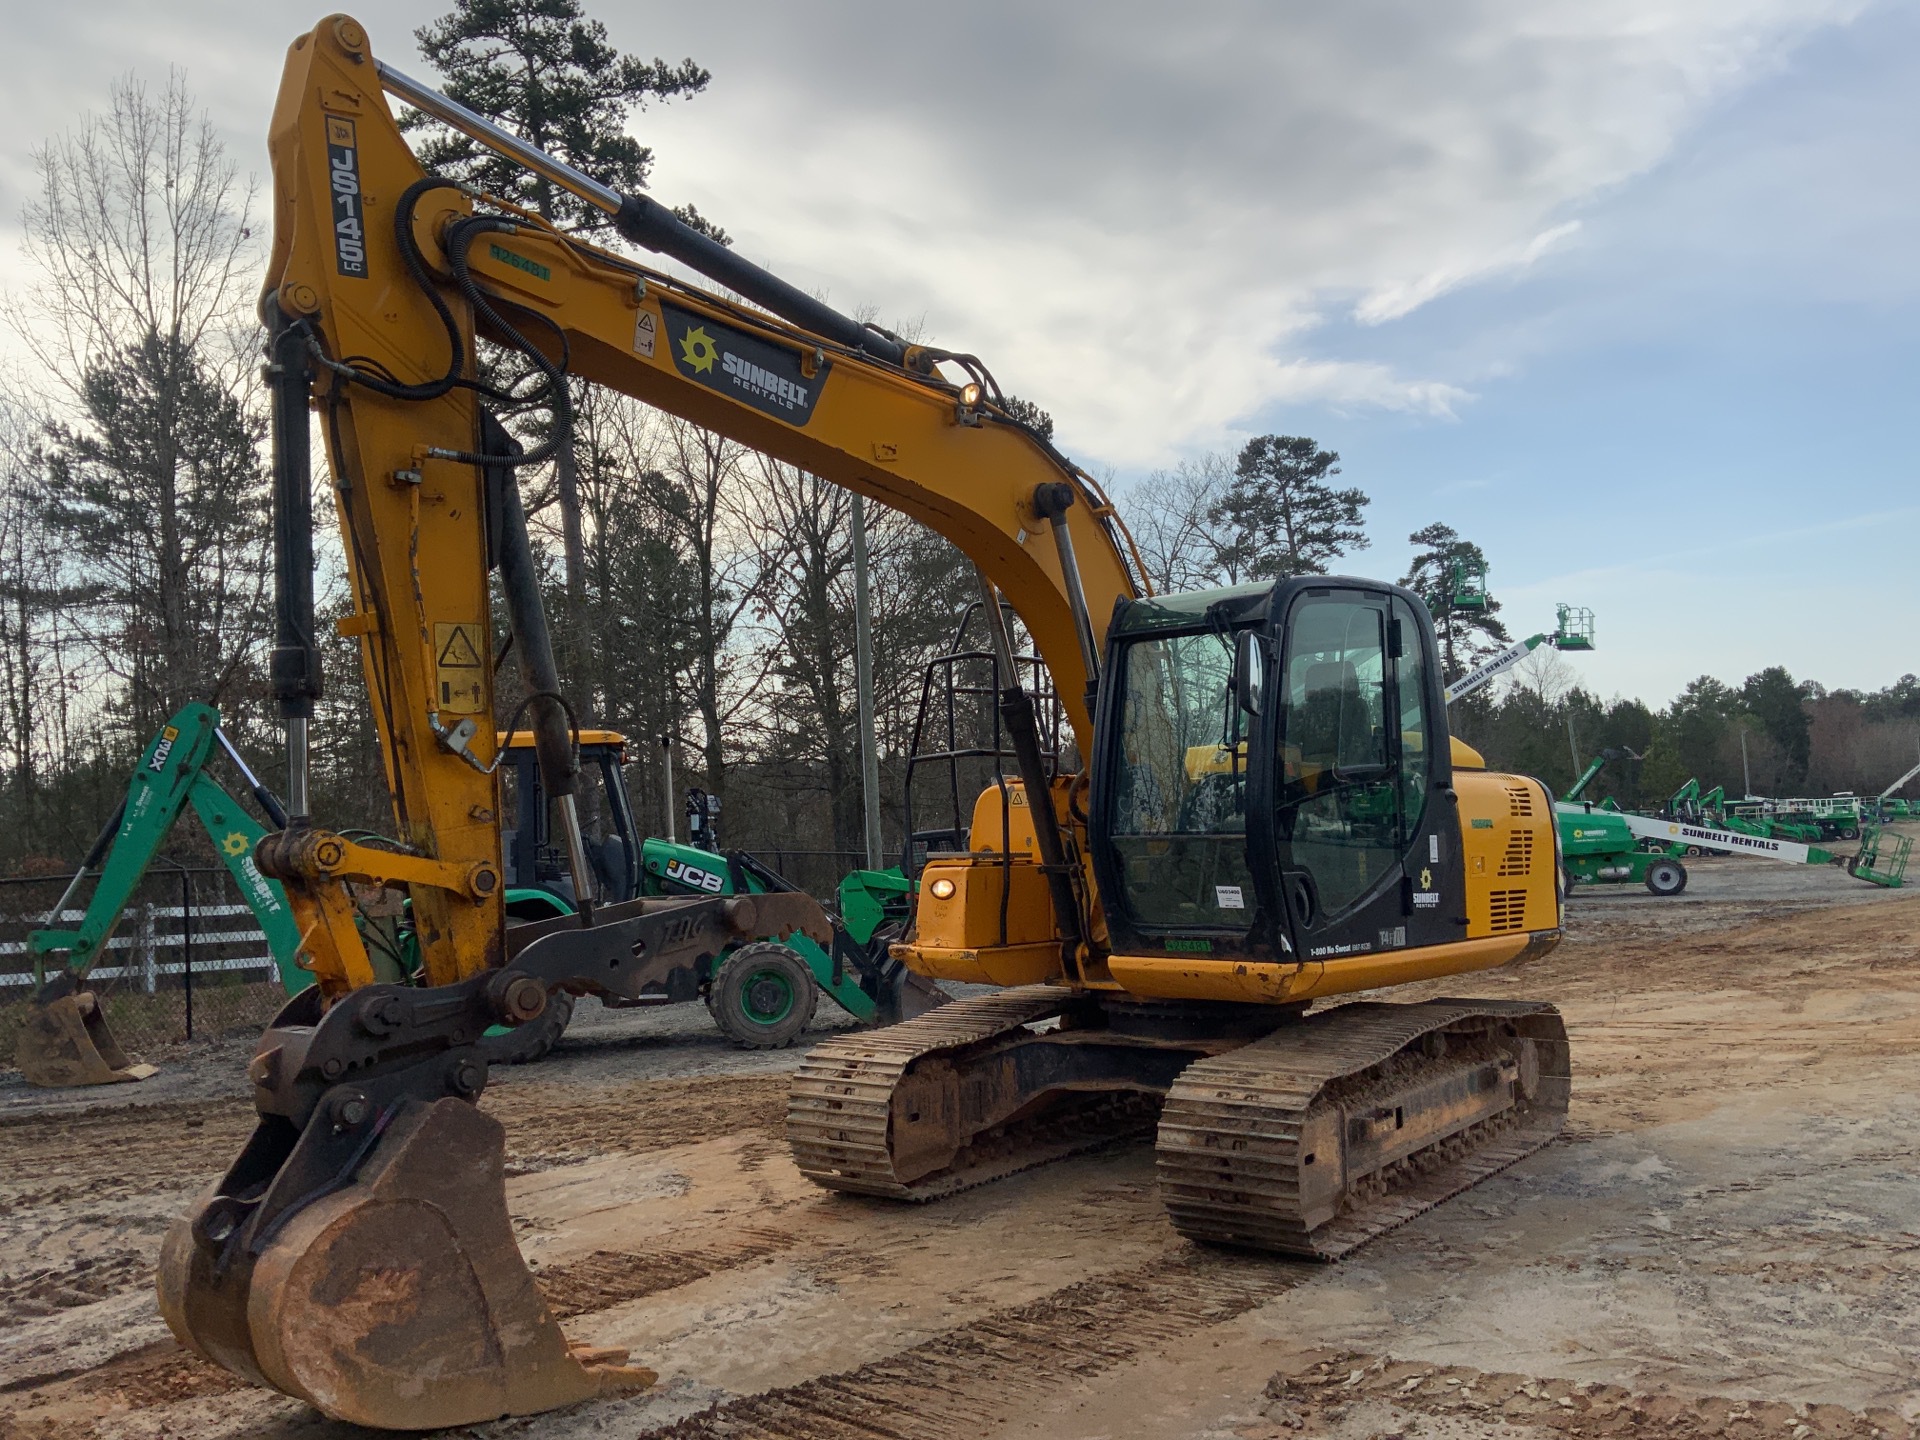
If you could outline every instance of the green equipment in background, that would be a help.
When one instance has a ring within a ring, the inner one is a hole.
[[[145,747],[122,801],[49,916],[49,926],[29,933],[37,990],[16,1041],[15,1062],[31,1083],[52,1088],[144,1080],[158,1071],[127,1056],[113,1035],[86,977],[103,954],[134,893],[184,809],[190,804],[261,928],[288,994],[302,990],[313,978],[295,965],[299,937],[281,885],[259,874],[252,856],[267,830],[206,772],[215,752],[223,749],[274,826],[285,825],[285,813],[276,797],[253,774],[220,729],[217,710],[195,702],[180,709]],[[79,925],[65,929],[60,923],[90,870],[100,865],[99,878]],[[50,959],[59,965],[49,979]]]
[[[1585,884],[1642,884],[1656,896],[1676,896],[1684,891],[1689,876],[1678,854],[1666,849],[1650,852],[1644,849],[1625,815],[1605,804],[1592,805],[1582,799],[1587,788],[1609,761],[1641,759],[1629,749],[1609,747],[1596,756],[1555,807],[1566,889]]]
[[[720,1031],[744,1048],[780,1048],[792,1044],[809,1024],[822,992],[861,1024],[890,1024],[945,1002],[944,993],[891,958],[889,947],[910,922],[914,883],[898,870],[856,870],[841,880],[833,910],[833,944],[823,948],[801,935],[768,935],[721,953],[703,978],[703,995]],[[597,778],[607,834],[589,851],[605,900],[620,901],[652,895],[746,895],[793,891],[798,888],[752,854],[715,849],[712,800],[699,790],[690,791],[689,815],[698,844],[639,835],[623,780],[626,738],[614,731],[581,731],[577,741],[582,774]],[[546,829],[547,808],[530,736],[503,736],[518,825],[504,836],[509,885],[538,889],[570,906],[574,903],[568,865]],[[537,1026],[541,1054],[557,1039],[571,1011],[571,998],[557,993]]]

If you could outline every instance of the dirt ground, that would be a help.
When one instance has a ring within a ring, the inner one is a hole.
[[[1674,901],[1613,887],[1575,895],[1564,945],[1533,965],[1430,987],[1428,992],[1547,998],[1562,1004],[1574,1043],[1575,1099],[1565,1139],[1332,1267],[1198,1249],[1175,1237],[1156,1205],[1150,1148],[1140,1143],[1065,1162],[921,1209],[826,1195],[799,1179],[780,1138],[786,1073],[798,1056],[733,1052],[698,1009],[583,1016],[550,1062],[503,1074],[482,1102],[508,1128],[511,1202],[524,1252],[574,1338],[628,1348],[662,1377],[648,1394],[462,1432],[484,1437],[901,1437],[1166,1437],[1508,1437],[1629,1434],[1746,1437],[1910,1436],[1920,1418],[1920,1112],[1920,893],[1878,891],[1830,871],[1709,859]],[[167,1336],[150,1297],[150,1267],[168,1219],[229,1161],[250,1127],[241,1076],[246,1045],[181,1052],[148,1084],[56,1097],[0,1075],[0,1437],[323,1439],[360,1433],[192,1359]]]

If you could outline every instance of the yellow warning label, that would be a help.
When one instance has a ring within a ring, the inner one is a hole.
[[[437,707],[440,711],[456,714],[478,714],[486,708],[486,666],[479,624],[435,623]]]

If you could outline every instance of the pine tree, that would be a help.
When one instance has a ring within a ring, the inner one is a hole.
[[[151,332],[141,342],[90,368],[81,387],[80,423],[49,425],[44,523],[92,587],[102,659],[127,683],[129,728],[136,736],[153,730],[164,716],[190,700],[219,701],[231,688],[262,634],[271,528],[260,452],[266,426],[181,343]]]
[[[1489,596],[1484,610],[1457,609],[1453,604],[1455,575],[1461,571],[1485,573],[1485,555],[1480,546],[1461,537],[1452,527],[1436,522],[1412,533],[1407,539],[1418,549],[1402,584],[1422,596],[1432,614],[1449,683],[1512,642],[1506,626],[1498,617],[1500,603]]]
[[[605,24],[586,18],[579,0],[458,0],[452,12],[415,32],[422,53],[443,79],[448,95],[609,187],[630,194],[646,189],[653,151],[625,132],[626,116],[649,102],[699,94],[709,82],[709,72],[689,58],[676,65],[622,54],[608,41]],[[436,133],[417,148],[423,164],[523,206],[558,224],[582,230],[605,228],[609,216],[538,175],[415,111],[403,118],[403,129],[432,128]],[[675,213],[725,243],[726,237],[688,206]]]
[[[1337,490],[1325,482],[1339,473],[1337,453],[1321,449],[1308,437],[1268,435],[1251,440],[1239,454],[1233,481],[1209,514],[1209,521],[1229,532],[1217,545],[1218,566],[1229,583],[1326,573],[1328,563],[1349,551],[1368,548],[1361,514],[1370,499],[1358,488]]]

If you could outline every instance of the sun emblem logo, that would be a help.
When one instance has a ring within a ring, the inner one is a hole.
[[[1423,891],[1432,889],[1432,877],[1430,868],[1423,868],[1420,875],[1420,887]]]
[[[245,854],[248,848],[248,842],[246,837],[242,832],[234,831],[224,837],[222,844],[225,853],[232,856],[239,856]]]
[[[683,358],[688,366],[695,371],[703,374],[711,371],[718,354],[716,343],[703,327],[690,328],[682,337],[680,343]]]

